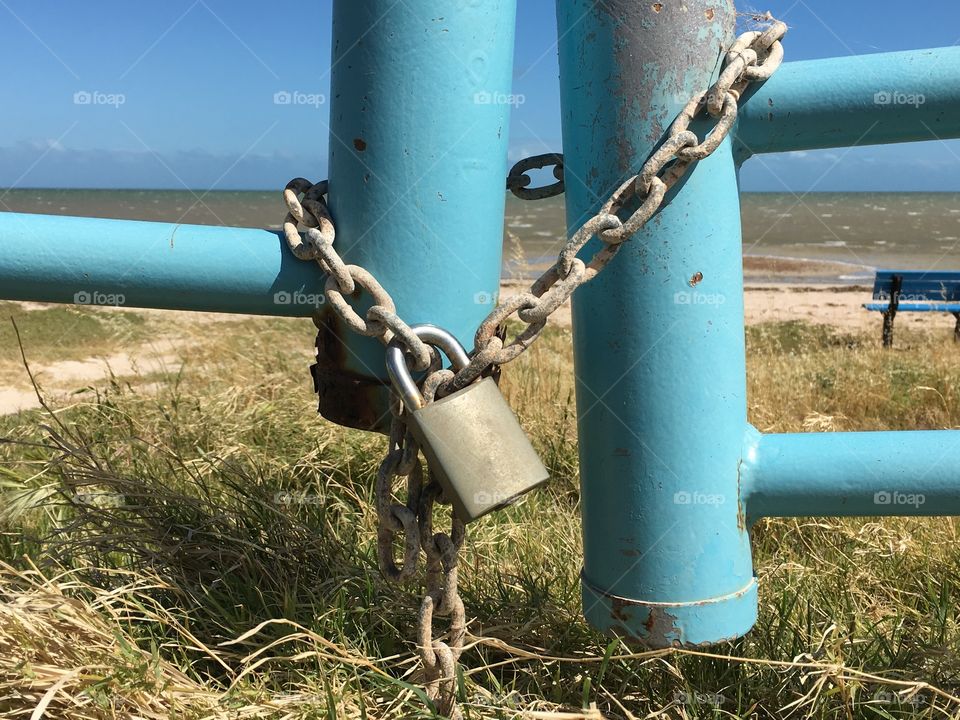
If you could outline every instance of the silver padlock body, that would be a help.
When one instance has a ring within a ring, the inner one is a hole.
[[[485,378],[479,382],[425,406],[409,415],[408,427],[420,444],[430,469],[451,502],[457,516],[465,522],[470,522],[492,511],[510,504],[522,495],[546,482],[549,476],[521,426],[493,379]]]

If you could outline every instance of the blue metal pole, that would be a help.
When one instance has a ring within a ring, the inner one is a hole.
[[[739,115],[735,154],[741,161],[753,154],[820,148],[953,138],[960,136],[960,83],[958,79],[960,46],[784,63],[770,80],[752,88],[745,97]]]
[[[323,276],[316,264],[299,261],[288,251],[281,234],[264,230],[10,213],[0,213],[0,297],[5,299],[79,304],[102,303],[136,307],[308,317],[325,301],[321,293]]]
[[[430,322],[451,331],[470,349],[476,328],[497,299],[501,266],[502,238],[515,20],[515,0],[490,0],[451,4],[446,0],[338,0],[334,1],[329,168],[330,207],[337,227],[336,248],[347,262],[369,269],[395,300],[398,314],[410,324]],[[388,386],[383,347],[374,340],[354,335],[333,312],[324,312],[318,350],[322,413],[346,424],[365,425],[354,413],[381,419],[387,407]]]
[[[739,203],[735,169],[728,139],[678,184],[659,215],[628,242],[604,272],[575,295],[573,309],[584,536],[583,600],[585,617],[597,628],[627,633],[657,647],[711,643],[744,634],[756,619],[756,589],[745,519],[739,506],[738,471],[746,422],[745,357]],[[567,218],[571,231],[596,210],[613,189],[638,169],[687,99],[709,87],[717,72],[719,51],[733,40],[734,8],[729,0],[653,4],[622,0],[558,0]],[[597,250],[596,239],[583,253]]]
[[[767,516],[867,516],[900,515],[929,516],[960,515],[960,431],[859,432],[761,435],[754,431],[749,438],[742,468],[742,493],[749,523]]]

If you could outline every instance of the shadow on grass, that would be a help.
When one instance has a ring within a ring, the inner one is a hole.
[[[42,513],[46,520],[19,525],[30,530],[4,550],[13,561],[27,547],[40,569],[74,568],[76,577],[99,589],[127,581],[113,571],[117,569],[163,580],[153,599],[182,619],[200,643],[211,647],[230,641],[268,618],[289,620],[323,634],[364,639],[364,652],[384,656],[396,653],[397,629],[367,609],[386,598],[414,612],[415,597],[381,581],[364,535],[364,508],[348,500],[358,492],[329,491],[341,482],[352,485],[351,475],[327,468],[325,484],[310,483],[306,469],[284,482],[242,447],[211,454],[196,448],[190,459],[154,438],[115,434],[122,418],[109,401],[81,411],[89,417],[69,425],[51,414],[54,424],[42,426],[46,439],[4,439],[23,456],[42,460],[46,483],[26,488],[2,510],[8,522],[15,516]],[[258,645],[281,637],[290,631],[281,625],[257,635]],[[157,641],[174,639],[168,628],[154,626],[140,629]],[[216,663],[208,663],[201,674],[226,682]],[[112,424],[109,437],[87,435],[82,427],[102,430]],[[182,645],[185,663],[197,661]],[[336,615],[336,629],[324,616]]]

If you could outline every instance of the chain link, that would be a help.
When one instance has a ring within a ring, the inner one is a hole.
[[[536,341],[550,317],[577,289],[594,278],[616,256],[622,244],[644,226],[662,206],[667,193],[696,162],[710,156],[727,137],[736,120],[739,99],[750,82],[767,80],[783,61],[781,41],[788,27],[768,14],[760,19],[771,23],[765,31],[749,31],[738,37],[726,54],[724,66],[712,88],[690,100],[671,124],[665,140],[649,157],[638,173],[622,183],[594,215],[574,233],[554,264],[533,283],[528,291],[506,298],[478,326],[470,364],[456,373],[440,368],[440,357],[397,315],[394,300],[371,273],[358,266],[346,264],[334,248],[335,227],[326,203],[327,181],[315,184],[298,177],[286,185],[283,195],[288,211],[282,228],[291,251],[299,259],[316,261],[327,276],[325,292],[331,306],[351,329],[387,344],[396,338],[406,347],[413,370],[429,371],[421,387],[426,402],[468,386],[492,368],[514,360]],[[459,552],[466,538],[465,524],[454,516],[449,534],[433,530],[435,504],[444,502],[440,488],[432,479],[424,483],[419,446],[407,428],[401,403],[394,397],[388,451],[378,470],[375,493],[378,522],[378,563],[385,578],[398,583],[415,577],[421,551],[426,557],[425,591],[418,614],[417,642],[427,693],[442,716],[460,720],[463,716],[456,703],[457,663],[462,653],[466,631],[465,607],[458,590]],[[526,158],[514,165],[507,178],[506,188],[522,199],[543,199],[564,192],[563,155],[553,153]],[[532,189],[529,170],[551,167],[557,183]],[[701,115],[716,120],[702,141],[688,126]],[[363,289],[374,302],[362,316],[348,300]],[[526,326],[507,343],[503,327],[514,313]],[[577,255],[594,236],[602,241],[602,247],[586,262]],[[435,638],[433,626],[436,616],[450,617],[445,641]],[[407,501],[403,504],[394,501],[394,483],[406,479]],[[403,535],[403,561],[397,564],[393,547],[399,534]],[[624,220],[619,213],[635,199],[637,208]]]
[[[432,478],[424,484],[418,444],[407,428],[401,403],[395,400],[392,406],[393,417],[387,454],[378,471],[375,490],[375,501],[378,518],[378,564],[384,577],[393,583],[406,581],[416,576],[421,550],[426,559],[425,591],[417,617],[417,651],[423,666],[423,681],[428,697],[436,703],[438,712],[445,717],[458,720],[463,717],[456,704],[457,684],[456,666],[462,653],[466,631],[465,607],[458,590],[459,553],[466,538],[466,525],[453,514],[449,533],[434,532],[434,513],[436,504],[445,502],[439,485]],[[440,368],[439,355],[433,354],[429,373],[423,384],[424,401],[433,402],[438,387],[453,377],[452,371]],[[394,481],[406,477],[407,500],[404,505],[393,500]],[[445,639],[434,638],[434,619],[440,616],[449,617],[449,627]],[[394,546],[397,536],[403,534],[403,565],[398,565],[394,557]]]
[[[543,273],[527,292],[508,298],[485,319],[476,333],[472,362],[438,391],[442,395],[469,385],[492,364],[501,365],[513,360],[525,351],[541,332],[548,317],[580,287],[594,278],[615,256],[623,243],[643,227],[661,207],[668,190],[678,182],[694,163],[711,155],[728,135],[737,118],[739,98],[750,82],[768,79],[779,66],[783,58],[782,39],[787,30],[786,24],[767,15],[761,19],[770,23],[767,30],[746,32],[737,38],[726,55],[723,69],[712,87],[690,100],[670,126],[665,140],[649,157],[638,174],[629,178],[616,189],[597,214],[586,221],[573,235],[559,255],[557,262]],[[552,163],[562,169],[562,156],[550,156],[550,162],[543,161],[547,156],[537,156],[520,162],[510,172],[508,187],[521,198],[515,187],[527,192],[530,180],[525,171]],[[511,342],[505,342],[495,336],[491,328],[503,324],[514,312],[526,325]],[[702,141],[688,127],[701,114],[716,121]],[[605,244],[586,264],[576,256],[593,237],[597,237]],[[634,198],[639,204],[630,216],[622,220],[620,213]]]
[[[435,502],[439,500],[439,486],[432,482],[427,488],[421,503],[420,527],[421,533],[420,542],[427,558],[426,579],[426,592],[422,601],[418,618],[418,649],[424,668],[426,689],[429,697],[437,701],[440,714],[453,717],[457,688],[456,665],[463,651],[466,628],[465,607],[458,590],[459,551],[465,539],[465,524],[454,516],[450,533],[433,532],[432,520]],[[437,615],[449,616],[449,627],[445,641],[434,639],[433,622]]]
[[[505,187],[521,200],[539,200],[559,195],[564,193],[564,179],[563,154],[549,153],[525,158],[516,163],[509,172]],[[546,168],[553,165],[553,175],[556,180],[553,184],[537,188],[528,188],[533,179],[526,173],[530,170]]]
[[[335,228],[325,200],[328,187],[327,181],[314,184],[303,178],[295,178],[286,185],[283,195],[288,211],[282,228],[289,247],[296,257],[303,260],[315,260],[326,275],[325,295],[331,306],[351,329],[359,334],[379,339],[385,346],[398,336],[413,359],[413,368],[418,371],[426,370],[431,361],[431,351],[396,313],[396,308],[392,297],[368,271],[358,266],[345,264],[334,248]],[[349,302],[346,296],[354,296],[358,288],[365,290],[373,298],[373,304],[362,317]],[[298,233],[298,224],[305,227],[305,238]]]

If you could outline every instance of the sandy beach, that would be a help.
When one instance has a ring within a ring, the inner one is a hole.
[[[872,286],[860,285],[830,285],[806,283],[777,284],[748,281],[745,290],[745,320],[748,325],[766,322],[801,321],[852,330],[876,330],[879,338],[882,319],[880,313],[865,311],[861,305],[871,301]],[[952,315],[937,313],[900,313],[896,320],[897,327],[921,327],[925,329],[948,332],[956,325]],[[571,325],[570,306],[568,302],[555,313],[552,320],[562,327]],[[516,294],[524,289],[523,283],[510,282],[501,287],[504,295]]]
[[[767,322],[800,321],[831,326],[845,330],[875,332],[880,338],[881,314],[863,310],[862,304],[871,300],[871,287],[867,285],[840,285],[817,282],[791,283],[761,282],[749,279],[760,271],[768,278],[771,270],[768,262],[759,268],[748,263],[745,293],[745,318],[748,325]],[[32,369],[51,398],[61,397],[78,388],[106,383],[112,374],[114,378],[132,378],[160,367],[175,368],[179,366],[176,351],[183,352],[184,346],[178,337],[158,338],[148,345],[93,356],[80,361],[49,357],[42,362],[32,359]],[[22,367],[0,379],[0,415],[38,407],[39,403]],[[949,335],[956,320],[949,314],[920,313],[901,313],[897,319],[897,328],[914,327]],[[183,323],[214,324],[234,320],[241,316],[210,313],[182,313]],[[552,321],[560,327],[569,327],[572,321],[569,302],[555,312]],[[528,284],[520,281],[508,281],[501,286],[501,296],[505,297],[525,290]],[[169,311],[118,308],[111,312],[134,312],[146,315],[169,314]],[[786,275],[799,270],[795,263],[784,262],[778,269]],[[36,303],[21,303],[26,310],[46,307]],[[808,264],[804,269],[814,281],[817,275]],[[827,263],[820,268],[827,274],[836,270]],[[305,346],[304,353],[309,354],[310,348]]]

